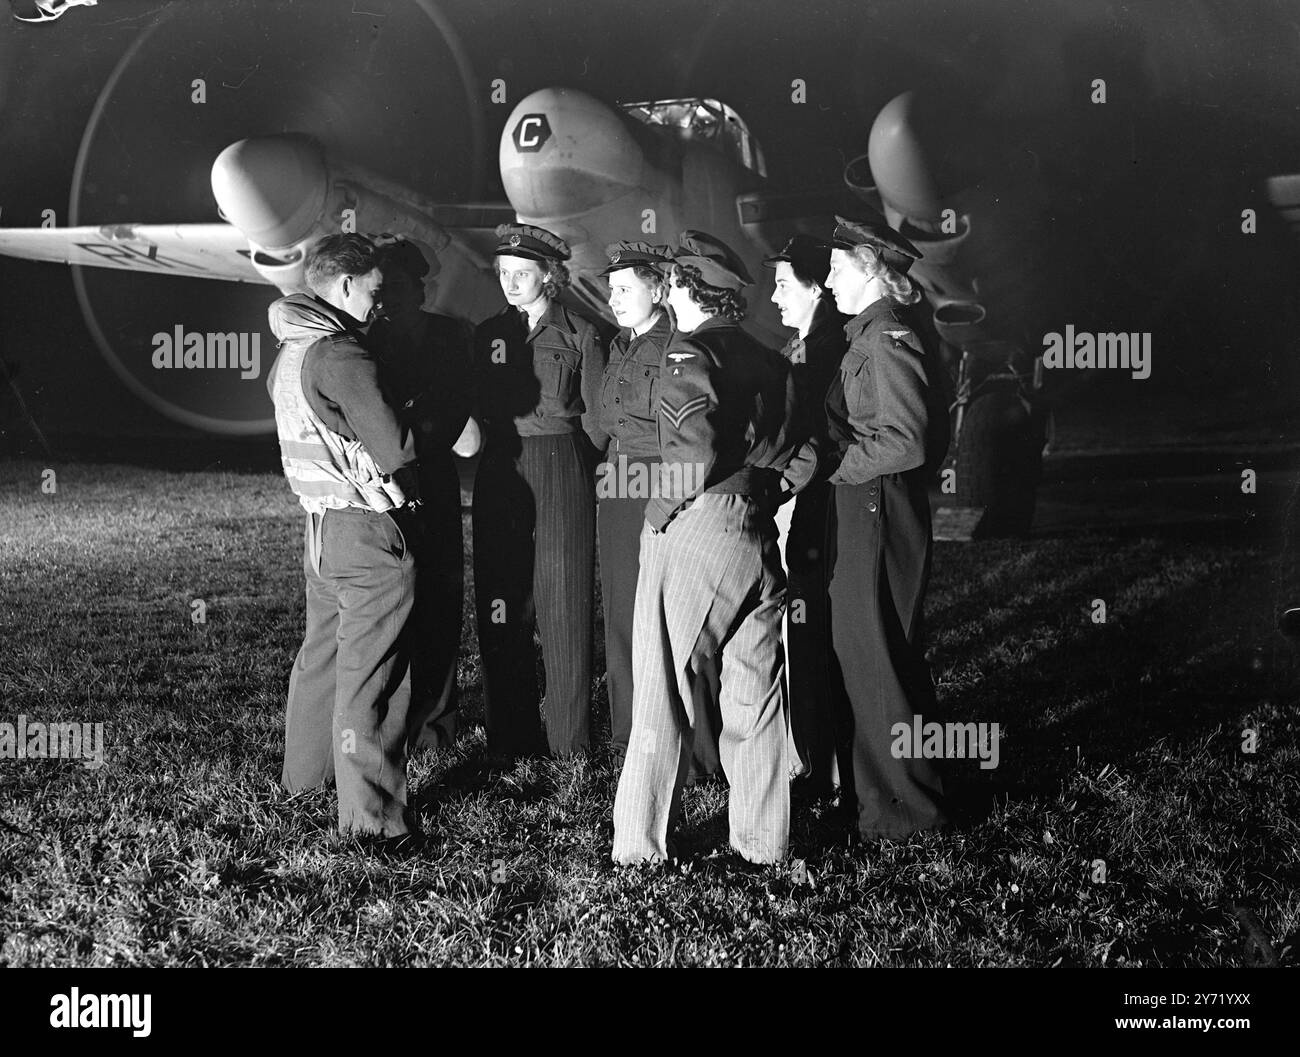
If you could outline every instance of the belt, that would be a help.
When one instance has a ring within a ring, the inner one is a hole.
[[[643,451],[637,449],[642,446],[625,444],[617,437],[613,437],[610,450],[612,454],[623,454],[629,459],[635,459],[641,461],[659,461],[661,456],[660,450],[656,441],[653,447]]]
[[[722,481],[705,488],[705,493],[732,494],[747,494],[759,496],[765,496],[779,485],[779,474],[773,469],[756,467],[746,467],[734,473]]]

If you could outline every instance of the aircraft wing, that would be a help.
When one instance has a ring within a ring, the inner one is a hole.
[[[223,223],[195,224],[124,224],[62,228],[0,228],[0,254],[23,259],[66,264],[111,268],[137,272],[255,283],[267,283],[252,265],[247,239],[234,226]]]
[[[845,186],[838,185],[790,193],[775,193],[763,191],[746,192],[737,196],[737,213],[741,224],[747,227],[788,229],[791,234],[804,223],[819,224],[827,229],[816,233],[829,236],[830,228],[827,224],[835,214],[848,215],[859,206],[859,201]]]
[[[518,219],[515,210],[507,203],[480,203],[458,204],[439,203],[426,205],[425,210],[432,220],[444,228],[454,243],[482,267],[490,268],[496,243],[495,227],[504,223],[513,223]]]

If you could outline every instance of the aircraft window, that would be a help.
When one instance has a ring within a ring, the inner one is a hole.
[[[715,99],[693,98],[622,104],[621,110],[646,125],[672,128],[683,140],[702,139],[715,142],[745,168],[765,177],[766,169],[761,147],[733,108]]]

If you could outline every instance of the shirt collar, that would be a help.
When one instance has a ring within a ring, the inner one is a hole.
[[[551,298],[547,307],[533,329],[538,330],[548,327],[552,327],[570,335],[576,334],[576,329],[563,305],[556,298]]]
[[[812,322],[807,335],[801,339],[796,332],[786,343],[783,351],[791,353],[801,346],[815,345],[824,332],[843,325],[845,321],[841,314],[834,308],[832,301],[822,298],[815,307]]]
[[[807,336],[804,340],[807,342],[819,336],[821,332],[842,326],[846,321],[842,314],[836,309],[833,300],[824,298],[819,301],[815,310],[813,320]]]
[[[707,318],[701,323],[691,332],[684,336],[691,337],[700,333],[704,330],[725,327],[737,327],[738,325],[722,315],[715,315]]]
[[[882,296],[868,306],[844,325],[844,329],[846,336],[850,342],[863,333],[870,324],[877,319],[893,313],[896,307],[895,303],[891,298]]]
[[[622,328],[624,333],[628,346],[639,340],[647,340],[658,344],[662,346],[673,332],[668,312],[661,308],[658,313],[657,320],[649,330],[638,336],[633,334],[630,328]]]

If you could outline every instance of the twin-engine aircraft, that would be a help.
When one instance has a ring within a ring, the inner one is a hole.
[[[1026,284],[1005,247],[1014,218],[996,190],[980,184],[942,190],[916,124],[912,95],[900,95],[884,107],[872,126],[866,155],[849,164],[843,183],[792,193],[768,192],[763,151],[736,110],[716,99],[694,98],[609,105],[579,90],[549,87],[522,98],[508,117],[499,142],[499,167],[507,203],[443,204],[343,158],[303,133],[263,134],[229,144],[213,160],[210,179],[221,222],[0,229],[0,253],[23,258],[162,276],[267,284],[285,293],[304,290],[303,260],[316,239],[336,231],[399,232],[421,244],[438,268],[425,307],[477,321],[498,310],[503,301],[492,269],[495,225],[516,220],[550,229],[571,244],[571,298],[589,313],[609,318],[603,248],[621,238],[670,243],[685,227],[710,231],[738,250],[758,284],[747,290],[752,331],[774,347],[789,337],[770,301],[773,274],[760,264],[798,230],[828,236],[836,213],[852,216],[865,203],[884,215],[924,253],[911,273],[927,291],[937,331],[956,348],[1016,337]],[[101,351],[132,390],[174,420],[212,432],[251,435],[275,429],[263,378],[273,355],[269,334],[191,330],[169,319],[148,320],[113,340],[98,323],[81,283],[81,306]]]
[[[612,320],[607,308],[603,247],[622,238],[671,242],[684,227],[715,233],[740,253],[759,285],[747,291],[754,331],[773,345],[788,338],[770,301],[771,273],[760,264],[796,231],[829,234],[835,212],[853,213],[856,198],[841,184],[792,194],[768,194],[762,149],[734,109],[718,100],[694,98],[610,106],[578,90],[554,88],[534,92],[516,104],[499,142],[500,171],[507,203],[443,204],[333,154],[307,135],[281,134],[241,139],[222,150],[211,166],[211,184],[222,221],[173,224],[134,223],[60,228],[0,228],[0,253],[20,258],[149,274],[270,285],[285,293],[303,290],[303,258],[317,238],[343,230],[402,233],[429,249],[442,267],[425,306],[475,321],[499,309],[502,300],[492,269],[493,228],[515,219],[544,227],[564,237],[573,249],[571,294],[587,311]],[[970,280],[951,265],[970,232],[969,217],[955,213],[937,191],[920,144],[908,123],[908,96],[886,105],[871,133],[869,156],[876,187],[853,184],[858,193],[909,235],[926,256],[914,271],[933,296],[940,323],[984,317]],[[126,366],[134,389],[176,420],[194,425],[193,416],[179,414],[160,346],[173,338],[173,321],[159,319],[149,347],[101,350]],[[228,397],[229,417],[205,423],[214,432],[251,434],[274,429],[264,386],[244,368],[211,375]],[[228,342],[204,342],[203,365],[209,367],[210,349]],[[198,360],[197,342],[187,341],[191,363]],[[262,408],[260,419],[247,417],[251,405]],[[185,358],[183,350],[172,350],[172,363]]]

